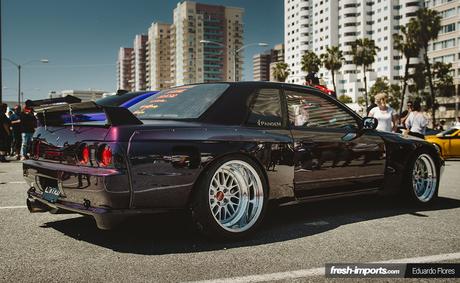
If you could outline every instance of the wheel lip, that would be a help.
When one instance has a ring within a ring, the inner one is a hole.
[[[438,184],[438,171],[435,163],[433,159],[429,154],[423,153],[418,156],[415,160],[411,175],[412,183],[412,189],[413,193],[417,200],[423,203],[428,202],[432,200],[436,192]],[[432,173],[428,184],[425,184],[424,188],[422,193],[417,193],[416,175],[417,163],[419,160],[423,163],[426,168],[427,173]]]
[[[211,178],[208,188],[207,192],[209,198],[211,187],[212,182],[218,173],[221,169],[226,167],[231,164],[237,164],[242,166],[246,169],[249,170],[255,180],[254,180],[258,185],[258,192],[257,199],[258,205],[256,211],[251,219],[247,222],[245,226],[236,228],[226,226],[225,224],[234,222],[233,220],[226,223],[221,223],[221,221],[217,219],[211,208],[210,199],[207,200],[208,205],[208,209],[212,216],[214,220],[220,227],[229,232],[236,233],[240,233],[249,230],[259,220],[262,213],[263,208],[265,204],[265,195],[264,184],[259,174],[253,165],[245,161],[238,159],[233,159],[235,160],[230,160],[220,165],[215,171]],[[249,204],[248,202],[244,204],[239,203],[245,208]],[[240,197],[240,202],[243,202],[243,196]],[[249,196],[244,199],[249,201]],[[248,190],[250,189],[246,188]]]

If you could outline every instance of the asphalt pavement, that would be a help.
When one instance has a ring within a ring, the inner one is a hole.
[[[322,269],[326,263],[394,262],[398,260],[460,263],[460,160],[448,161],[441,181],[439,201],[431,207],[424,209],[412,207],[399,200],[375,197],[362,197],[320,202],[279,208],[270,210],[263,225],[251,239],[235,243],[226,243],[209,241],[196,233],[190,223],[188,214],[181,212],[135,218],[113,231],[102,231],[97,229],[93,220],[76,214],[54,215],[47,213],[30,214],[25,206],[27,187],[22,178],[21,165],[18,161],[0,165],[0,281],[7,282],[84,282],[92,281],[125,282],[180,282],[224,279],[223,282],[273,281],[278,280],[288,282],[325,281]]]

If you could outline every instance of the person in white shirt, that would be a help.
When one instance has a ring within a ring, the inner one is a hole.
[[[378,121],[378,125],[376,129],[380,131],[392,132],[396,132],[397,122],[397,114],[395,110],[389,106],[387,104],[388,95],[385,93],[379,93],[375,95],[375,102],[377,106],[371,109],[369,113],[369,117],[375,117]]]
[[[427,119],[421,111],[421,108],[420,101],[415,101],[413,104],[413,108],[405,122],[406,128],[407,129],[409,130],[409,134],[415,136],[422,138],[424,138],[425,133],[427,125],[428,125],[428,121]]]

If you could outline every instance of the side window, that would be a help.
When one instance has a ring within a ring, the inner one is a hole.
[[[313,128],[317,127],[338,128],[350,125],[356,125],[357,123],[354,117],[344,110],[335,104],[321,97],[314,94],[309,94],[292,91],[285,91],[289,114],[289,122],[291,126]]]
[[[280,90],[276,89],[259,89],[251,99],[249,107],[250,113],[246,124],[249,126],[262,127],[282,127],[282,114],[281,109]]]

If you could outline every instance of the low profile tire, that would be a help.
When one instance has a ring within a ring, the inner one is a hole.
[[[434,202],[438,198],[439,178],[439,174],[440,172],[439,167],[430,154],[425,152],[419,152],[413,157],[406,173],[406,181],[407,195],[412,203],[419,205],[428,205]]]
[[[248,157],[238,155],[225,157],[210,166],[199,180],[195,188],[195,192],[191,207],[193,219],[199,231],[212,238],[228,240],[236,240],[246,237],[253,232],[262,221],[267,205],[267,184],[262,171],[258,165]]]

